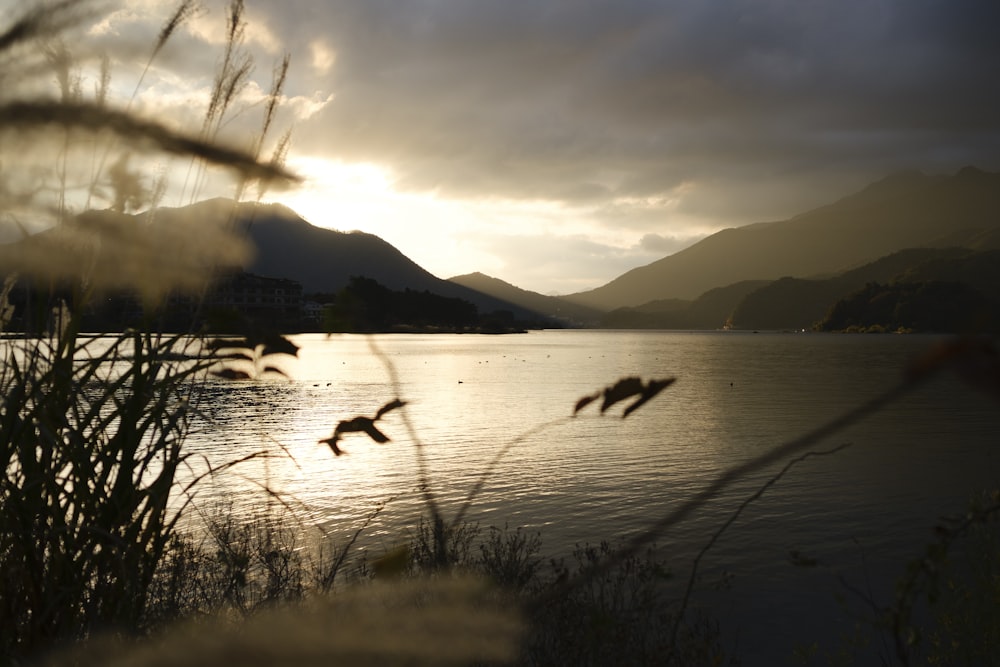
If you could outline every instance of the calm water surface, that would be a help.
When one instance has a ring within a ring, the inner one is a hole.
[[[654,332],[548,331],[511,336],[440,335],[296,336],[301,356],[285,366],[293,380],[242,383],[210,382],[204,409],[210,420],[196,426],[190,446],[217,464],[265,449],[273,455],[219,475],[199,490],[199,507],[224,499],[248,515],[261,510],[265,487],[281,494],[310,534],[346,535],[357,528],[378,502],[389,501],[366,532],[364,546],[376,553],[408,538],[421,514],[414,435],[426,451],[432,489],[448,512],[456,508],[500,449],[521,436],[489,477],[468,518],[485,524],[523,526],[542,532],[546,554],[566,554],[573,544],[633,535],[724,471],[845,411],[895,384],[908,359],[936,341],[931,337]],[[838,577],[869,591],[883,604],[891,601],[892,581],[930,538],[935,517],[962,510],[973,490],[996,486],[1000,467],[995,448],[1000,409],[946,376],[818,448],[851,443],[845,451],[804,461],[748,509],[708,555],[698,602],[710,607],[745,664],[782,664],[794,646],[812,638],[831,647],[853,621],[836,599],[845,590]],[[657,549],[684,578],[692,555],[740,503],[781,466],[734,485],[727,494],[661,538]],[[593,406],[568,420],[577,399],[628,375],[677,378],[676,384],[624,421],[616,409],[601,417]],[[384,417],[379,426],[393,441],[380,446],[359,435],[345,436],[341,458],[319,443],[340,420],[369,414],[397,396],[407,401],[411,435],[399,410]],[[820,560],[822,567],[805,569],[789,564],[790,549]],[[724,572],[731,576],[729,590],[712,590]]]

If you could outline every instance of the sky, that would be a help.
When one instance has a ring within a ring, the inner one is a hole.
[[[479,270],[528,290],[559,295],[598,287],[626,271],[675,252],[722,228],[787,218],[828,203],[902,168],[949,174],[969,164],[1000,171],[1000,4],[993,0],[701,0],[558,0],[247,0],[244,47],[255,65],[222,132],[236,142],[258,133],[262,99],[271,82],[274,63],[288,53],[291,64],[273,136],[292,130],[286,165],[305,179],[297,189],[265,193],[264,200],[285,203],[316,226],[375,233],[440,278]],[[142,74],[156,36],[177,4],[151,0],[128,0],[101,4],[69,46],[80,52],[86,91],[100,55],[112,63],[111,100],[169,123],[198,128],[223,49],[228,1],[203,0]],[[17,3],[0,0],[5,16]]]

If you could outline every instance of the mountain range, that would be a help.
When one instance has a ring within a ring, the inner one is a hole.
[[[236,203],[227,199],[214,199],[179,208],[158,209],[155,216],[159,224],[169,224],[176,218],[228,220],[249,240],[254,250],[250,259],[239,268],[261,276],[292,279],[300,283],[305,294],[335,294],[347,286],[353,276],[367,277],[392,290],[426,291],[443,296],[463,299],[472,303],[483,313],[506,310],[523,320],[540,320],[541,311],[482,292],[461,284],[436,277],[412,261],[396,248],[377,236],[359,231],[343,232],[312,225],[286,206],[279,204]]]
[[[954,175],[929,175],[916,171],[895,173],[839,201],[785,220],[723,230],[681,251],[628,272],[597,289],[562,297],[572,302],[604,310],[641,305],[661,299],[694,299],[712,289],[747,280],[774,280],[784,277],[816,278],[833,276],[906,248],[985,247],[995,245],[1000,234],[1000,175],[967,166]]]
[[[910,279],[939,277],[945,265],[956,276],[969,261],[989,265],[989,258],[969,253],[1000,248],[1000,175],[968,166],[951,175],[929,175],[915,170],[894,173],[830,204],[784,220],[722,230],[681,251],[629,272],[594,290],[560,297],[540,295],[477,272],[442,280],[423,269],[381,238],[362,232],[342,232],[314,226],[281,204],[256,205],[215,199],[175,211],[184,216],[216,216],[233,212],[237,226],[245,232],[257,252],[244,269],[261,275],[291,278],[301,282],[306,293],[337,293],[354,276],[367,276],[394,290],[410,289],[465,299],[484,311],[509,310],[522,319],[540,318],[569,325],[614,327],[804,329],[821,320],[833,303],[870,282],[888,282],[908,273]],[[981,279],[976,289],[990,290]]]
[[[1000,304],[1000,253],[989,253],[1000,248],[1000,175],[968,166],[952,175],[928,175],[914,170],[893,174],[833,203],[784,220],[722,230],[681,251],[627,272],[597,289],[559,297],[544,296],[476,272],[444,280],[429,273],[380,237],[361,232],[343,232],[314,226],[283,205],[240,203],[218,198],[179,208],[160,208],[152,215],[121,216],[107,211],[88,215],[133,217],[137,224],[174,225],[182,220],[232,220],[256,251],[240,268],[254,274],[298,280],[306,294],[336,294],[356,276],[370,278],[390,289],[423,291],[469,301],[483,313],[507,310],[519,319],[543,325],[678,328],[805,328],[822,319],[833,303],[872,282],[944,280],[963,283]],[[13,243],[3,251],[18,253]]]

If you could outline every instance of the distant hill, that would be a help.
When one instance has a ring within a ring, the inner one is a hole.
[[[932,281],[928,282],[896,282],[886,285],[871,282],[861,289],[837,301],[816,328],[826,331],[868,332],[923,332],[977,334],[1000,332],[1000,303],[965,283]]]
[[[608,328],[679,329],[719,329],[725,326],[732,312],[748,294],[770,283],[768,281],[744,281],[731,285],[710,290],[693,301],[669,299],[655,301],[635,307],[624,307],[607,313],[601,320],[601,326]]]
[[[733,311],[729,324],[735,328],[750,329],[809,329],[823,321],[822,328],[841,328],[848,311],[866,326],[878,324],[894,329],[899,327],[926,330],[932,321],[935,331],[968,331],[973,321],[992,322],[992,317],[982,314],[994,308],[988,304],[1000,304],[1000,250],[976,251],[962,248],[930,249],[923,248],[897,252],[862,267],[825,280],[783,278],[768,284],[748,294]],[[894,303],[903,311],[909,311],[908,320],[893,319],[876,307],[870,308],[860,302],[864,298],[882,300],[883,304]],[[924,321],[913,314],[921,305],[937,313]],[[960,309],[974,307],[975,315],[967,320],[954,315]],[[839,314],[831,320],[831,313],[838,304]],[[949,300],[954,301],[947,307],[937,302]],[[874,322],[880,316],[884,321]],[[947,329],[949,321],[954,328]]]
[[[519,288],[499,279],[476,272],[453,277],[448,279],[451,282],[516,305],[542,315],[575,325],[589,325],[596,324],[600,317],[602,311],[570,302],[558,297],[548,296]]]
[[[334,294],[345,288],[353,277],[366,277],[393,291],[429,292],[443,297],[465,300],[475,305],[481,315],[505,310],[523,326],[551,326],[559,323],[536,312],[530,307],[510,302],[434,276],[377,236],[360,232],[341,232],[313,226],[287,207],[277,204],[260,205],[217,198],[182,207],[164,207],[140,214],[121,214],[109,210],[85,212],[61,227],[69,241],[49,242],[53,232],[48,230],[12,243],[0,245],[0,276],[5,275],[8,265],[16,267],[25,262],[14,262],[11,258],[39,257],[52,264],[51,248],[58,247],[67,254],[57,260],[63,263],[90,262],[86,255],[71,252],[67,244],[77,238],[71,232],[76,228],[87,233],[77,235],[92,246],[98,240],[108,275],[115,275],[119,264],[128,263],[129,272],[144,275],[142,262],[156,262],[186,253],[199,255],[198,244],[223,242],[210,235],[198,238],[197,230],[231,225],[249,241],[254,250],[252,257],[240,266],[234,264],[242,253],[229,254],[231,265],[218,268],[243,270],[263,277],[291,279],[301,284],[305,294]],[[146,244],[143,257],[137,261],[126,233],[145,239],[162,237],[171,241],[169,247]],[[80,275],[85,268],[74,265],[58,275]],[[93,230],[99,231],[105,238],[94,237]]]
[[[628,272],[598,289],[562,297],[575,303],[606,310],[672,298],[693,299],[711,289],[747,280],[775,280],[782,277],[808,278],[831,276],[905,248],[963,246],[982,248],[997,247],[1000,240],[1000,175],[968,167],[951,176],[932,176],[914,171],[897,173],[839,201],[780,222],[760,223],[721,231],[684,250]]]
[[[809,279],[785,277],[772,281],[744,281],[709,291],[692,301],[670,299],[654,301],[635,307],[625,307],[605,313],[599,325],[606,328],[706,329],[722,328],[784,330],[810,329],[827,319],[833,306],[872,285],[885,287],[869,293],[891,295],[891,299],[903,299],[911,310],[915,294],[923,304],[933,304],[935,299],[953,295],[966,304],[973,303],[968,295],[971,289],[986,301],[1000,304],[1000,249],[978,251],[965,248],[917,248],[899,251],[857,268],[825,279]],[[939,314],[934,326],[943,326],[950,311],[934,305]],[[950,288],[918,289],[913,285],[947,283]],[[850,309],[857,311],[859,306],[853,302]]]
[[[824,318],[832,304],[869,283],[888,283],[896,280],[899,275],[932,260],[960,259],[972,255],[973,251],[961,248],[916,248],[899,251],[857,268],[827,279],[807,279],[787,277],[766,284],[747,294],[732,311],[727,325],[734,328],[747,329],[808,329]]]
[[[361,232],[342,232],[314,226],[285,206],[278,204],[259,205],[246,202],[235,204],[232,200],[213,199],[176,209],[157,209],[157,219],[168,224],[172,216],[191,216],[212,217],[233,215],[234,225],[248,237],[255,249],[254,256],[242,269],[263,276],[287,278],[300,282],[305,293],[335,293],[347,286],[353,276],[367,277],[392,290],[428,291],[441,296],[464,299],[476,305],[482,313],[504,310],[512,311],[519,319],[539,319],[539,314],[527,308],[436,277],[415,263],[393,246],[377,236]]]
[[[908,268],[893,278],[895,282],[913,283],[934,281],[965,284],[975,289],[987,297],[1000,302],[1000,250],[995,249],[968,253],[940,253]]]
[[[864,285],[837,279],[814,280],[786,277],[769,283],[745,296],[732,312],[726,323],[727,327],[737,329],[792,330],[811,329],[815,322],[822,320],[833,303]]]

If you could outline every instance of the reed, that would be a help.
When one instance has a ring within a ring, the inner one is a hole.
[[[93,98],[87,98],[64,35],[98,12],[95,2],[64,0],[26,6],[0,33],[0,152],[31,146],[20,158],[37,164],[22,181],[5,169],[0,194],[3,223],[21,231],[24,244],[2,248],[0,268],[6,283],[0,294],[0,321],[10,322],[12,290],[20,283],[28,296],[19,334],[0,340],[0,523],[0,662],[17,662],[99,633],[140,634],[157,619],[200,607],[191,590],[176,586],[199,563],[199,554],[178,538],[177,525],[191,503],[193,484],[220,468],[198,467],[183,447],[202,381],[220,360],[217,350],[197,337],[157,334],[155,310],[169,293],[201,289],[236,237],[216,237],[185,271],[152,260],[172,251],[168,244],[154,249],[138,230],[106,224],[81,225],[70,213],[74,182],[84,183],[81,202],[100,197],[120,212],[140,206],[146,195],[126,165],[132,151],[176,156],[229,168],[239,183],[293,180],[282,166],[259,161],[260,141],[252,151],[221,145],[211,135],[192,136],[152,119],[107,104],[110,70],[104,59]],[[109,290],[130,289],[141,295],[150,314],[143,329],[119,332],[100,338],[82,335],[82,320],[87,307]],[[268,599],[293,589],[294,567],[269,556],[263,563],[271,568],[261,597]],[[151,54],[153,59],[192,10],[192,2],[182,2],[163,28]],[[232,580],[244,555],[230,550],[225,571]],[[212,111],[216,127],[233,100],[229,96]],[[255,600],[234,597],[234,587],[218,584],[232,601],[253,604]],[[234,546],[251,538],[239,533],[221,541]],[[181,474],[195,469],[192,482],[180,485]],[[57,87],[54,95],[45,81],[54,73]],[[47,224],[52,230],[32,236],[30,231]],[[251,541],[267,554],[281,551]],[[92,178],[74,179],[92,168]]]
[[[164,361],[185,345],[177,338],[160,339],[137,332],[114,339],[106,349],[100,349],[95,341],[78,339],[72,314],[65,329],[52,337],[7,341],[0,382],[4,410],[0,419],[0,454],[7,470],[0,487],[0,568],[3,572],[0,615],[4,655],[26,655],[57,642],[81,638],[96,629],[115,628],[131,632],[145,609],[148,588],[167,549],[180,512],[168,507],[177,474],[188,458],[181,448],[191,416],[191,379],[206,369],[204,361],[180,365]]]

